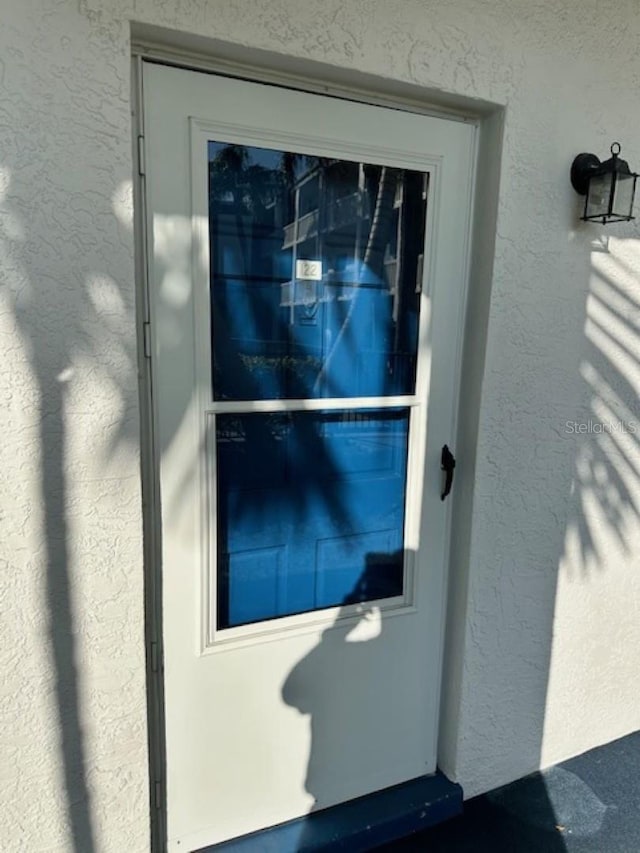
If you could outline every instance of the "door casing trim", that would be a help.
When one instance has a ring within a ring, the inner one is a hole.
[[[134,23],[132,25],[131,48],[132,56],[145,61],[197,71],[321,95],[466,123],[478,124],[482,118],[498,109],[500,104],[448,94],[429,93],[417,84],[399,83],[392,95],[383,92],[385,78],[367,74],[359,74],[363,82],[340,82],[335,76],[345,79],[348,69],[336,69],[336,75],[329,76],[322,63],[305,60],[299,62],[306,66],[318,66],[311,71],[293,71],[275,67],[274,62],[277,54],[243,48],[249,59],[230,58],[218,52],[222,43],[200,37],[189,37],[185,34]],[[262,52],[266,55],[268,64],[256,61]],[[180,46],[180,42],[189,43],[188,47]]]

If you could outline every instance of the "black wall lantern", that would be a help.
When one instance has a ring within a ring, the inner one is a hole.
[[[606,223],[632,220],[635,191],[638,174],[631,172],[627,162],[618,157],[621,150],[620,144],[616,142],[611,145],[611,158],[602,163],[595,154],[581,153],[574,159],[571,169],[571,183],[577,193],[586,196],[582,220]]]

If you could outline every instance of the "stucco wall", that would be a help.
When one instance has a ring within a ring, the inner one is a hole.
[[[0,822],[0,847],[11,850],[142,851],[148,848],[148,826],[139,455],[135,356],[129,66],[131,19],[506,105],[498,221],[484,376],[477,361],[468,365],[482,386],[474,491],[471,496],[473,440],[461,430],[461,480],[468,488],[458,516],[471,518],[465,547],[454,547],[453,592],[445,678],[442,764],[472,794],[639,727],[640,579],[640,430],[598,435],[592,424],[638,421],[640,374],[640,248],[637,225],[603,229],[577,223],[578,202],[567,182],[571,158],[583,149],[604,155],[615,138],[633,165],[640,164],[638,121],[640,92],[639,19],[635,0],[451,0],[447,5],[426,0],[245,0],[110,0],[14,0],[5,4],[0,32],[0,256],[2,267],[2,534],[2,736],[8,753],[1,772],[5,806]],[[566,422],[588,425],[582,434]],[[475,343],[472,312],[468,341]]]

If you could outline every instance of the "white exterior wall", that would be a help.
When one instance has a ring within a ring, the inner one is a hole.
[[[488,309],[487,361],[469,360],[470,383],[483,381],[480,410],[462,410],[459,517],[471,519],[455,543],[443,705],[442,765],[471,795],[639,728],[640,482],[640,245],[637,224],[602,229],[577,223],[578,201],[567,181],[571,159],[582,149],[604,155],[615,138],[632,165],[639,167],[640,21],[635,0],[451,0],[447,4],[413,0],[209,0],[6,0],[0,36],[0,207],[2,431],[0,470],[2,481],[2,735],[4,746],[0,848],[10,850],[147,851],[148,818],[142,567],[131,183],[130,20],[269,51],[321,62],[349,71],[358,71],[506,106],[495,259],[490,304],[476,294],[480,327],[483,303]],[[637,434],[567,434],[566,422],[636,422]],[[475,493],[471,502],[473,443],[464,425],[478,421]],[[482,341],[470,312],[469,346],[482,354]],[[478,250],[478,263],[490,268],[491,242]]]

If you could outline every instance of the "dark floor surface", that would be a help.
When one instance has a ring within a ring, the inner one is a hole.
[[[463,815],[434,828],[377,849],[377,853],[424,851],[428,853],[586,853],[640,853],[640,731],[556,766],[466,802]]]

